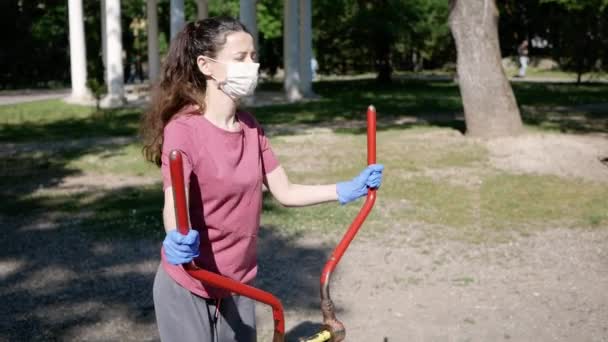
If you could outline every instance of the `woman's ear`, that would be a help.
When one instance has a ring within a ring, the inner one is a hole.
[[[202,56],[198,56],[197,59],[197,64],[199,71],[205,75],[205,76],[210,77],[212,76],[212,73],[210,69],[210,65],[207,59]]]

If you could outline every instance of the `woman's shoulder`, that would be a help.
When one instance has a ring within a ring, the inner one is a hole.
[[[189,131],[193,129],[196,123],[197,117],[201,115],[197,106],[187,105],[180,109],[170,120],[165,126],[165,130],[169,129],[172,130],[176,129],[181,130],[185,130]]]
[[[244,126],[244,128],[251,129],[261,129],[261,127],[259,123],[253,114],[249,112],[245,111],[239,111],[237,114],[239,120]]]

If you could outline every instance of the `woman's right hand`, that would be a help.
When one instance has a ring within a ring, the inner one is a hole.
[[[163,243],[166,258],[169,263],[176,265],[178,265],[191,262],[194,258],[199,256],[199,250],[200,240],[198,231],[194,229],[190,229],[187,235],[183,235],[176,230],[172,230],[168,231]]]
[[[346,204],[366,195],[369,188],[377,189],[381,186],[384,165],[380,164],[373,164],[368,166],[356,177],[350,181],[342,182],[336,184],[336,189],[339,201],[342,205]]]

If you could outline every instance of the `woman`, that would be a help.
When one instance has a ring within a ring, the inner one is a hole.
[[[304,206],[337,200],[344,204],[366,195],[368,187],[380,187],[383,165],[371,165],[353,180],[336,184],[311,186],[292,184],[273,152],[263,130],[251,114],[236,110],[241,97],[252,95],[257,84],[259,64],[255,63],[256,53],[252,37],[241,23],[233,18],[208,18],[188,25],[173,40],[165,61],[159,86],[153,96],[151,110],[144,115],[142,130],[146,158],[161,167],[164,192],[163,220],[166,233],[161,254],[161,261],[155,278],[153,294],[158,326],[162,341],[256,341],[254,301],[202,284],[189,276],[181,265],[193,260],[200,267],[245,283],[251,283],[257,274],[256,243],[262,205],[262,183],[266,185],[274,197],[284,206]],[[180,150],[184,157],[184,169],[192,228],[187,236],[180,235],[176,230],[168,157],[172,149]],[[201,244],[199,233],[204,235]]]

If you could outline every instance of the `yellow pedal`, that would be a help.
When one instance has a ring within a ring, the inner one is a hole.
[[[312,336],[305,339],[300,339],[301,342],[323,342],[327,341],[331,339],[331,334],[328,330],[324,330]]]

